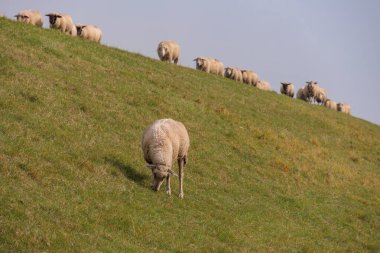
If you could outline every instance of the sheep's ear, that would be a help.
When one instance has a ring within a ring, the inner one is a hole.
[[[62,16],[60,15],[56,15],[57,18],[62,18]]]
[[[173,170],[169,169],[168,171],[170,175],[177,176],[178,178],[178,174],[176,174]]]

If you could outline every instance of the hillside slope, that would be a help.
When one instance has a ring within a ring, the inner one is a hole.
[[[219,77],[179,66],[170,65],[135,54],[66,36],[56,31],[40,29],[0,18],[0,252],[170,252],[329,252],[342,252],[379,251],[380,211],[380,127],[360,119],[312,105],[270,92],[265,92]],[[177,179],[172,180],[172,197],[167,197],[163,189],[157,193],[150,190],[150,172],[145,166],[140,146],[141,135],[145,127],[157,119],[168,117],[182,121],[188,128],[191,140],[189,162],[185,175],[183,201],[177,197],[178,185]]]

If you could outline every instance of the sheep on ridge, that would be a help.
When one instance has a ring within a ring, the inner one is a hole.
[[[17,14],[15,16],[17,20],[17,21],[26,23],[30,24],[40,27],[44,26],[43,25],[43,20],[42,16],[39,11],[31,10],[24,10],[22,11],[21,11]]]
[[[158,191],[165,178],[166,180],[166,193],[170,195],[171,194],[170,181],[170,175],[176,175],[172,169],[173,162],[177,159],[179,167],[179,197],[183,198],[184,195],[183,190],[183,184],[184,170],[188,157],[188,151],[190,144],[188,133],[184,125],[180,122],[170,119],[161,119],[156,121],[145,129],[142,139],[142,147],[144,158],[147,163],[147,167],[152,170],[152,189]]]
[[[258,80],[256,85],[255,87],[261,90],[267,91],[271,91],[271,87],[269,83],[270,82],[268,82],[264,80]]]
[[[180,48],[177,42],[169,40],[165,41],[163,41],[159,43],[157,50],[158,55],[161,61],[165,61],[171,63],[173,60],[174,64],[177,64],[179,59],[180,53]]]
[[[294,97],[294,85],[290,82],[281,82],[281,86],[282,85],[280,89],[281,94],[287,95],[288,96],[292,98]]]
[[[326,95],[326,90],[320,87],[321,86],[316,86],[315,88],[314,86],[313,93],[313,97],[315,101],[319,104],[323,104],[327,98]]]
[[[227,78],[240,82],[243,82],[243,78],[242,71],[239,69],[235,67],[229,67],[225,68],[224,76]]]
[[[325,100],[323,105],[327,108],[331,109],[336,111],[337,109],[337,103],[331,100],[331,99],[327,99]]]
[[[45,15],[49,17],[50,28],[57,29],[63,32],[72,36],[76,36],[77,34],[76,26],[74,24],[70,15],[57,13],[50,13]]]
[[[351,115],[351,106],[348,104],[342,103],[338,103],[337,106],[337,111],[338,111]]]
[[[248,70],[241,70],[242,74],[243,83],[254,86],[257,84],[258,78],[258,74],[252,71]]]
[[[209,57],[198,57],[193,60],[196,62],[196,69],[199,70],[203,71],[207,73],[210,73],[222,76],[224,75],[224,64],[220,61],[216,59]]]
[[[100,28],[96,26],[92,25],[78,25],[77,23],[76,27],[77,31],[77,36],[81,37],[87,40],[93,41],[99,43],[101,43],[100,42],[102,38],[102,32]]]

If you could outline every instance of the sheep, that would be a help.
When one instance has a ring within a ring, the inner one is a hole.
[[[224,76],[224,64],[220,61],[217,59],[216,59],[209,57],[198,57],[193,60],[196,62],[196,69],[199,70],[203,71],[207,73],[210,73],[222,76]]]
[[[255,86],[256,85],[258,80],[258,76],[257,73],[254,72],[249,70],[241,70],[242,74],[243,82],[244,83]]]
[[[333,101],[330,99],[326,99],[323,104],[325,107],[336,111],[337,109],[337,103]]]
[[[242,71],[239,69],[235,67],[229,67],[225,68],[224,76],[227,78],[240,82],[243,82],[243,78]]]
[[[351,106],[347,104],[342,103],[338,103],[337,106],[337,111],[338,111],[351,115]]]
[[[326,90],[320,87],[317,82],[313,81],[308,81],[306,87],[307,85],[307,96],[309,100],[311,103],[313,98],[315,102],[319,104],[321,103],[323,104],[327,98],[327,95]]]
[[[281,94],[287,95],[288,96],[292,98],[294,97],[294,85],[292,83],[288,82],[281,82],[281,86],[282,85],[280,89]]]
[[[305,94],[306,92],[305,90],[307,89],[305,85],[304,87],[298,89],[296,96],[297,99],[300,99],[306,102],[308,102],[307,97]]]
[[[316,81],[307,81],[305,86],[304,89],[304,95],[305,95],[307,99],[307,103],[308,102],[312,103],[312,101],[314,98],[314,88],[315,90],[318,84]]]
[[[147,167],[151,169],[152,173],[152,184],[151,186],[154,191],[158,191],[165,178],[166,180],[166,192],[169,196],[171,194],[170,181],[170,175],[176,175],[172,169],[172,165],[175,160],[178,160],[179,170],[179,197],[184,198],[183,187],[184,169],[188,159],[188,151],[190,144],[188,133],[184,125],[180,122],[170,119],[161,119],[156,121],[146,128],[143,134],[142,141],[142,147],[144,158],[147,163]]]
[[[326,95],[326,90],[318,86],[316,86],[315,88],[314,86],[313,93],[313,97],[315,101],[319,104],[323,104],[327,98]]]
[[[57,29],[63,32],[72,36],[76,36],[77,34],[76,26],[74,24],[70,15],[58,13],[50,13],[45,15],[49,17],[50,28]]]
[[[77,36],[81,37],[87,40],[93,41],[99,43],[101,43],[100,42],[102,38],[102,32],[100,28],[96,26],[92,25],[78,25],[77,23],[76,27],[77,31]]]
[[[269,82],[262,80],[258,80],[256,85],[255,87],[262,90],[267,91],[271,91],[271,87],[269,83]]]
[[[180,53],[180,48],[177,42],[169,40],[165,41],[163,41],[159,43],[157,50],[158,55],[161,61],[165,61],[171,63],[173,60],[174,64],[177,64],[179,59]]]
[[[43,25],[43,20],[42,16],[39,11],[31,10],[23,10],[25,11],[21,11],[17,14],[15,16],[17,20],[17,21],[26,23],[30,24],[40,27],[44,26]]]

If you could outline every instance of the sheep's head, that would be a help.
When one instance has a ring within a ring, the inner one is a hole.
[[[225,71],[224,76],[229,77],[232,75],[232,68],[228,67],[224,69],[226,70]]]
[[[151,169],[153,178],[152,184],[151,186],[154,191],[158,191],[159,190],[161,185],[166,178],[172,175],[176,175],[171,169],[169,166],[164,165],[160,165],[148,164],[147,167]]]
[[[196,66],[197,68],[201,68],[203,65],[204,67],[205,59],[201,57],[199,57],[193,60],[196,62]]]
[[[62,18],[62,16],[58,14],[50,13],[52,14],[49,14],[45,15],[49,17],[49,23],[52,25],[56,24],[58,18]]]
[[[164,57],[167,53],[168,49],[166,45],[160,45],[158,52],[158,53],[160,57]]]
[[[343,109],[343,103],[338,103],[337,106],[337,111],[342,111]]]
[[[82,32],[82,30],[87,26],[83,25],[77,25],[76,27],[77,31],[77,35],[80,36]]]
[[[315,90],[318,84],[317,82],[313,81],[308,81],[306,86],[307,88],[307,90],[309,94],[309,96],[314,96],[315,94]]]

